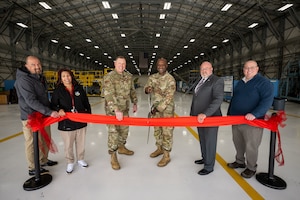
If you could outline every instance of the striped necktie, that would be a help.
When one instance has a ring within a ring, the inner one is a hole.
[[[195,89],[195,93],[197,93],[200,87],[202,86],[205,81],[205,80],[203,77],[198,83]]]

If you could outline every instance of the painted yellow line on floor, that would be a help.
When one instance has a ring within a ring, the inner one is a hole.
[[[233,169],[227,167],[227,163],[217,152],[216,157],[217,162],[225,169],[225,170],[240,186],[251,198],[252,199],[258,200],[262,200],[264,199],[252,186]],[[199,141],[199,137],[197,132],[195,131],[190,127],[186,127],[191,134]]]
[[[21,135],[24,133],[22,132],[17,133],[15,134],[2,139],[0,139],[0,143],[1,143],[8,140]]]

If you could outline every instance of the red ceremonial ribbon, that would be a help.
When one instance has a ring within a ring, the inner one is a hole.
[[[246,124],[257,127],[265,128],[271,131],[276,133],[278,137],[278,149],[276,155],[276,159],[278,162],[281,157],[280,166],[284,163],[282,150],[281,147],[280,134],[278,128],[278,126],[284,127],[283,121],[287,120],[284,111],[279,111],[276,115],[272,115],[271,117],[266,116],[265,120],[261,119],[256,119],[251,121],[244,118],[244,116],[219,116],[209,117],[205,118],[204,123],[199,123],[197,120],[197,116],[180,117],[164,118],[151,118],[129,117],[125,117],[120,121],[117,120],[115,116],[111,116],[95,114],[79,113],[75,113],[67,112],[65,116],[59,118],[55,118],[49,117],[43,118],[40,113],[40,116],[34,113],[29,120],[29,124],[33,131],[41,130],[45,127],[57,122],[67,119],[78,122],[89,123],[107,124],[141,126],[159,126],[184,127],[188,126],[201,127],[222,126],[231,125]],[[43,134],[43,136],[47,137],[47,134]]]

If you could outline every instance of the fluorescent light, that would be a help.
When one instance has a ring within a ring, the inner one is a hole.
[[[281,7],[281,8],[278,9],[278,11],[283,11],[291,7],[292,6],[294,5],[292,4],[286,4],[286,5]]]
[[[250,25],[249,24],[248,28],[253,28],[257,26],[258,24],[259,23],[254,23]]]
[[[72,49],[68,46],[65,46],[66,49]]]
[[[73,27],[73,25],[69,22],[64,22],[65,25],[69,27]]]
[[[216,49],[217,47],[215,44],[213,47],[212,45],[212,49]]]
[[[19,22],[18,24],[17,22],[17,25],[23,28],[28,28],[28,26],[24,24]]]
[[[229,41],[229,39],[225,39],[221,42],[225,43]]]
[[[221,10],[221,11],[225,11],[229,10],[229,8],[233,5],[229,3],[225,5]]]
[[[165,14],[160,14],[159,20],[160,19],[165,19]]]
[[[164,4],[164,8],[162,9],[166,10],[169,10],[171,7],[171,2],[165,2]]]
[[[86,41],[88,42],[92,42],[90,38],[89,40],[87,37]]]
[[[58,40],[54,39],[50,40],[54,43],[58,43]]]
[[[48,10],[53,9],[45,2],[39,2],[39,4],[43,7]]]
[[[122,32],[121,37],[125,37],[127,36],[123,33]]]
[[[156,33],[156,37],[160,37],[160,33]]]
[[[118,19],[118,15],[115,13],[112,14],[113,19]]]
[[[111,7],[108,1],[102,1],[102,3],[105,9],[110,9]]]
[[[212,22],[208,22],[205,26],[206,28],[207,26],[207,28],[212,26],[213,23]]]
[[[97,45],[94,46],[95,49],[99,49],[99,46]]]
[[[195,40],[193,37],[192,40],[191,38],[189,42],[193,43]]]

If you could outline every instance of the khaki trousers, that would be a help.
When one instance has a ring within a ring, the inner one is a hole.
[[[33,170],[35,169],[34,158],[34,154],[33,137],[33,133],[31,129],[27,127],[27,124],[28,120],[22,120],[23,129],[23,133],[25,138],[25,152],[27,160],[29,170]],[[39,134],[39,159],[40,165],[47,163],[49,150],[45,141],[43,137]],[[50,126],[46,126],[45,129],[51,139],[51,131]]]
[[[64,148],[65,156],[67,163],[68,164],[73,163],[75,162],[74,151],[74,144],[75,146],[76,156],[77,160],[84,160],[85,148],[85,142],[87,126],[83,128],[72,131],[60,131],[60,133],[64,143]]]

